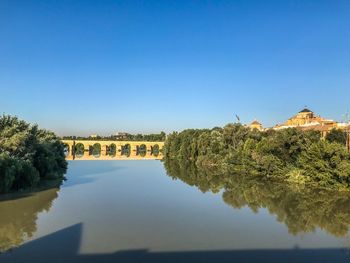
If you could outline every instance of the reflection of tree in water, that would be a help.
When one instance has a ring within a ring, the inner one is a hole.
[[[272,214],[276,215],[278,221],[284,223],[288,228],[290,233],[295,234],[306,232],[314,232],[316,228],[320,228],[333,235],[339,237],[347,236],[350,226],[350,193],[305,186],[302,188],[289,184],[264,180],[256,177],[230,175],[208,170],[198,170],[193,164],[187,163],[187,164],[174,161],[165,160],[164,165],[169,176],[175,179],[179,179],[192,186],[196,186],[203,192],[210,191],[217,192],[224,188],[223,200],[229,205],[235,208],[241,208],[247,206],[255,212],[260,208],[266,208]]]
[[[6,195],[6,201],[4,195],[0,201],[0,252],[10,249],[19,245],[34,234],[36,230],[36,223],[37,217],[40,212],[47,211],[50,209],[53,201],[58,195],[58,187],[47,190],[43,190],[38,192],[25,194],[16,194]]]

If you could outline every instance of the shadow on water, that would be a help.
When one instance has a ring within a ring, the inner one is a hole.
[[[64,262],[121,262],[125,263],[144,262],[150,262],[154,263],[163,262],[172,262],[176,263],[181,262],[244,262],[267,262],[271,263],[290,262],[297,262],[301,263],[306,262],[324,262],[322,263],[333,262],[341,263],[350,261],[350,254],[348,250],[344,249],[297,249],[280,249],[236,250],[210,251],[198,251],[158,252],[153,252],[146,249],[121,251],[113,253],[99,254],[79,254],[82,232],[82,224],[77,224],[28,243],[15,250],[0,255],[0,262],[6,263],[28,262],[29,257],[31,262],[49,262],[53,263]]]
[[[66,181],[65,182],[62,187],[64,188],[69,187],[75,186],[78,185],[92,183],[94,182],[98,179],[93,177],[87,177],[89,176],[85,174],[81,174],[81,175],[72,176]]]
[[[92,176],[94,175],[106,173],[110,173],[112,172],[121,170],[125,168],[121,166],[115,167],[108,165],[105,166],[100,164],[103,162],[111,162],[109,161],[89,162],[84,161],[80,162],[74,161],[70,161],[69,164],[70,166],[75,165],[79,165],[79,169],[77,173],[73,173],[69,175],[67,180],[64,183],[62,187],[71,187],[77,185],[92,183],[98,180],[98,176]],[[83,164],[85,165],[80,165]]]

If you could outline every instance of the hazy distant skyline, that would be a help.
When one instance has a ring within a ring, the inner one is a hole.
[[[252,1],[34,1],[2,0],[0,6],[0,111],[17,116],[63,135],[88,135],[93,133],[107,135],[120,131],[135,133],[169,132],[189,128],[209,128],[236,121],[235,114],[239,115],[242,122],[248,123],[257,118],[265,126],[271,126],[284,121],[306,106],[322,116],[341,121],[343,114],[350,110],[350,0]]]

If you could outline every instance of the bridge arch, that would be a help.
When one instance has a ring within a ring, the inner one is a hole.
[[[124,144],[126,145],[122,145],[121,148],[121,155],[123,156],[130,157],[131,153],[131,145],[129,144]]]
[[[69,144],[65,143],[63,143],[64,147],[64,151],[65,157],[68,157],[71,151],[71,148]]]
[[[158,156],[160,152],[160,148],[158,144],[154,144],[156,145],[151,146],[151,155],[155,156],[156,157]]]
[[[137,155],[142,156],[140,157],[145,157],[147,153],[147,148],[146,144],[142,144],[138,146],[137,147]]]
[[[85,149],[83,144],[81,143],[77,143],[74,147],[74,154],[76,158],[80,158],[83,157]]]
[[[115,143],[111,143],[111,144],[107,146],[107,155],[112,157],[116,156],[117,151],[117,147]]]
[[[90,147],[89,151],[90,149],[90,155],[95,156],[93,157],[97,158],[101,156],[101,150],[102,148],[100,143],[95,143]]]

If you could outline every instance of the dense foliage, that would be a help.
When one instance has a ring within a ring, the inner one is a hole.
[[[201,167],[197,167],[194,163],[176,160],[165,159],[164,164],[167,171],[168,175],[174,179],[178,179],[205,192],[209,191],[217,194],[221,189],[224,202],[236,209],[245,207],[249,207],[252,211],[257,212],[261,209],[267,209],[271,214],[275,215],[278,221],[284,223],[287,227],[290,233],[295,235],[299,233],[312,232],[319,228],[335,236],[342,237],[346,237],[350,228],[350,193],[347,191],[340,191],[309,185],[292,184],[271,180],[265,177],[243,176],[236,176],[229,174],[223,174],[216,171]]]
[[[347,136],[345,132],[341,130],[337,129],[333,129],[327,134],[326,139],[331,142],[335,142],[346,145],[346,140]]]
[[[199,168],[204,167],[220,173],[228,173],[232,175],[267,178],[305,184],[310,183],[333,188],[346,188],[350,186],[350,156],[343,144],[330,136],[325,140],[321,138],[319,132],[313,131],[303,131],[291,128],[278,131],[270,130],[263,132],[252,130],[239,124],[229,124],[222,128],[218,128],[198,130],[190,129],[179,133],[175,132],[169,135],[165,143],[165,158],[192,162]]]
[[[45,130],[39,129],[37,125],[31,125],[15,117],[4,115],[0,117],[0,193],[36,186],[41,180],[48,179],[62,179],[67,169],[67,164],[65,160],[64,150],[64,146],[60,141],[58,137],[53,133]]]

